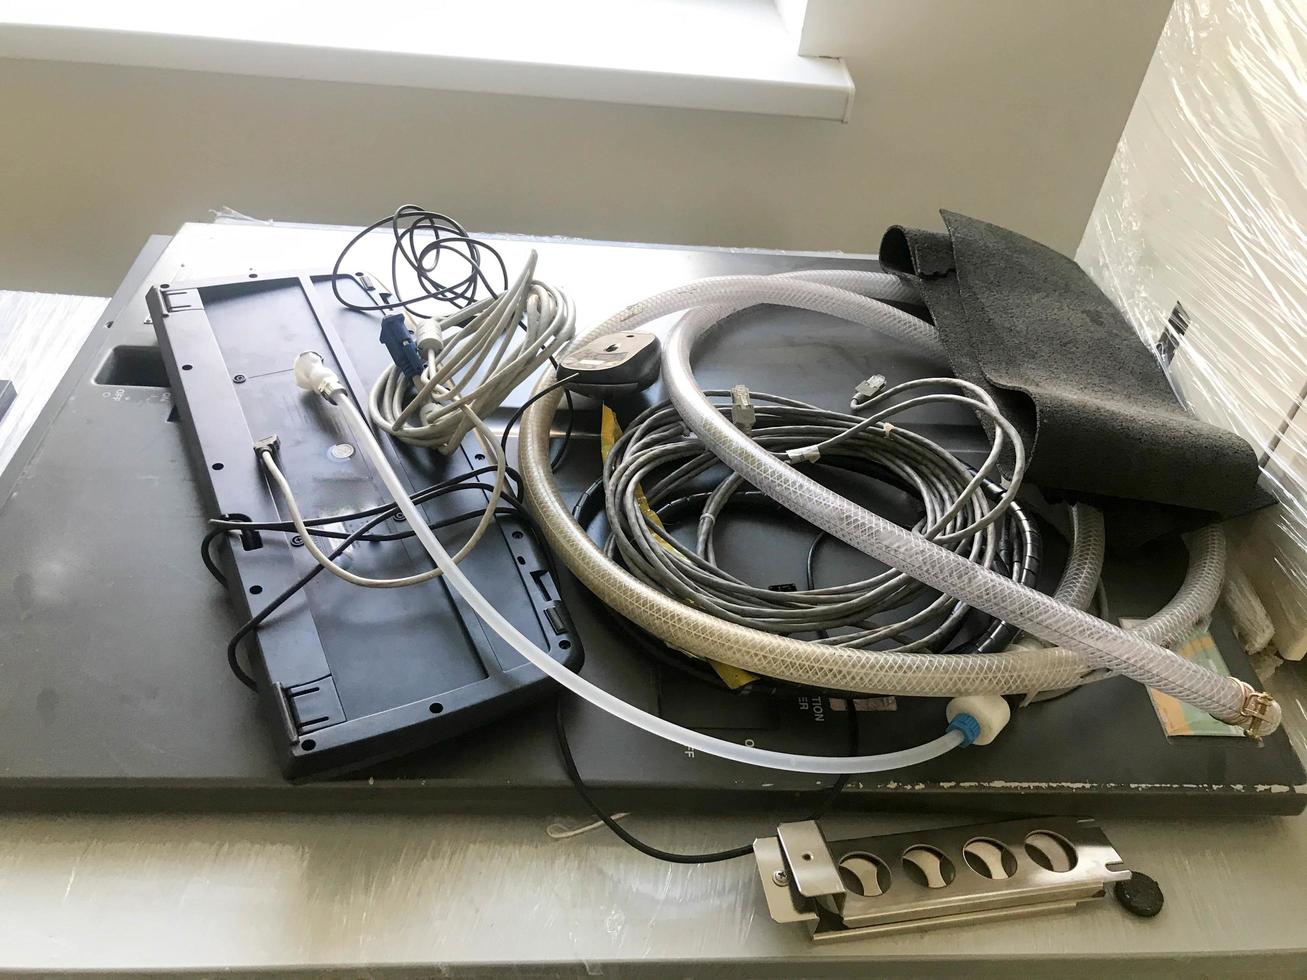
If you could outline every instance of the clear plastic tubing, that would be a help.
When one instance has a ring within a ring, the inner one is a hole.
[[[1095,666],[1107,668],[1172,695],[1221,719],[1238,723],[1248,690],[1234,678],[1220,676],[1151,642],[979,566],[904,529],[837,494],[767,453],[714,409],[701,392],[690,367],[693,348],[723,316],[716,295],[706,290],[702,301],[685,303],[690,310],[669,333],[664,346],[663,379],[668,395],[688,427],[733,471],[793,512],[841,540],[943,592],[1016,625],[1042,639],[1085,656]],[[903,329],[896,309],[872,301],[851,317],[849,302],[830,302],[831,287],[790,279],[742,276],[731,296],[733,310],[745,303],[790,306],[844,317],[872,328],[916,339]]]
[[[1173,599],[1159,611],[1131,629],[1130,633],[1159,644],[1169,644],[1180,638],[1198,622],[1210,615],[1220,597],[1224,577],[1226,557],[1226,544],[1224,532],[1219,525],[1210,525],[1192,533],[1189,538],[1190,561],[1184,581]]]
[[[649,733],[705,753],[754,766],[816,774],[845,774],[899,769],[930,760],[962,745],[966,737],[959,731],[950,729],[934,740],[906,750],[875,755],[840,757],[810,756],[776,752],[726,741],[677,725],[627,703],[568,670],[516,629],[469,581],[427,525],[426,519],[415,505],[383,453],[366,420],[346,393],[336,393],[331,401],[343,413],[361,448],[405,517],[419,541],[443,573],[444,580],[466,600],[485,623],[531,663],[566,688],[602,710]]]
[[[1189,539],[1190,560],[1184,580],[1175,595],[1163,608],[1129,630],[1133,634],[1158,644],[1169,645],[1180,638],[1197,623],[1210,615],[1220,597],[1226,561],[1226,545],[1224,533],[1219,525],[1210,525],[1193,532]],[[1077,609],[1086,609],[1093,596],[1101,573],[1105,549],[1105,530],[1102,512],[1086,504],[1077,503],[1071,506],[1072,546],[1065,569],[1054,593],[1056,599]]]
[[[1160,610],[1128,630],[1131,634],[1158,644],[1170,645],[1180,639],[1197,624],[1211,614],[1220,597],[1224,578],[1226,544],[1224,532],[1219,525],[1210,525],[1192,533],[1188,543],[1190,559],[1184,581],[1174,597]],[[1068,569],[1054,594],[1057,598],[1081,610],[1088,605],[1088,597],[1081,602],[1084,584],[1088,577],[1088,569],[1078,561],[1072,573],[1070,558]],[[1101,513],[1079,503],[1080,519],[1091,523],[1087,536],[1099,535],[1099,543],[1087,542],[1085,547],[1086,561],[1092,561],[1096,546],[1099,567],[1102,559],[1101,539],[1103,524]],[[1105,679],[1110,673],[1100,671],[1085,678],[1086,682]],[[1078,534],[1082,525],[1072,520]]]
[[[1093,597],[1100,578],[1105,554],[1105,528],[1102,513],[1095,508],[1082,503],[1075,503],[1070,507],[1071,527],[1071,546],[1064,569],[1054,593],[1058,600],[1077,609],[1086,609]]]

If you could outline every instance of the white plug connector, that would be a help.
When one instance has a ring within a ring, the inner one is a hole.
[[[301,389],[314,392],[329,400],[336,394],[346,389],[337,375],[324,362],[321,356],[313,351],[305,351],[297,356],[294,363],[294,376],[296,383]]]
[[[963,696],[952,699],[946,707],[946,716],[951,725],[957,717],[968,716],[975,721],[975,726],[966,726],[978,730],[970,740],[970,744],[983,745],[990,744],[1008,724],[1011,716],[1010,708],[1005,698],[999,695],[988,694]]]
[[[421,320],[411,317],[406,311],[406,316],[413,329],[417,349],[424,354],[433,353],[438,356],[443,350],[443,342],[442,321],[434,317]]]

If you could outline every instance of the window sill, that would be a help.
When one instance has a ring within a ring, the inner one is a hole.
[[[408,0],[374,0],[364,7],[328,0],[310,6],[231,0],[220,5],[160,3],[112,4],[88,1],[11,0],[0,13],[0,56],[545,97],[630,104],[847,120],[855,88],[841,60],[800,56],[772,0],[643,0],[637,5],[606,0],[480,0],[474,3],[413,3]]]

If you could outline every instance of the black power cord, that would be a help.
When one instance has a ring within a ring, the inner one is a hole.
[[[564,719],[564,698],[559,696],[555,713],[555,735],[565,771],[575,790],[596,817],[627,845],[648,856],[672,864],[701,864],[716,863],[745,856],[753,852],[752,844],[702,854],[685,854],[663,850],[641,840],[622,827],[595,798],[579,773],[568,741]],[[691,667],[689,658],[674,651],[617,614],[609,612],[611,621],[646,651],[674,667],[685,667],[691,676],[716,688],[726,690],[710,671],[700,672]],[[842,774],[824,791],[824,795],[807,819],[818,820],[828,812],[848,783],[851,774]],[[859,751],[859,729],[856,707],[850,699],[849,708],[850,740],[849,751],[852,756]],[[597,491],[602,496],[602,481],[597,481],[578,502],[572,513],[579,517],[588,496]],[[815,540],[807,565],[807,588],[812,589],[813,555],[817,544]],[[768,693],[780,695],[783,689],[779,688]],[[659,656],[665,650],[667,657]]]
[[[399,514],[398,505],[389,503],[343,515],[305,520],[305,524],[315,536],[341,539],[341,543],[328,555],[333,561],[358,541],[392,541],[406,539],[416,533],[411,529],[391,534],[370,535],[372,529]],[[239,649],[241,641],[256,631],[261,624],[323,571],[323,566],[316,565],[289,586],[257,614],[243,624],[229,640],[226,650],[228,664],[234,676],[251,691],[257,690],[257,683],[240,662]],[[201,541],[201,560],[213,577],[225,587],[227,580],[212,557],[211,546],[216,539],[235,533],[247,534],[265,530],[296,534],[296,528],[292,522],[251,522],[220,519]],[[511,516],[522,522],[535,541],[556,582],[558,574],[540,528],[521,502],[521,476],[509,466],[506,471],[517,489],[516,493],[504,492],[500,499],[508,504],[496,509],[496,516]],[[495,470],[495,466],[484,466],[428,487],[411,496],[416,505],[450,493],[468,489],[488,491],[494,489],[486,484],[468,481]],[[512,428],[531,403],[565,383],[565,378],[531,397],[514,415],[504,430],[502,441],[505,446]],[[482,515],[484,508],[465,512],[429,525],[432,530],[439,530]],[[370,517],[367,522],[348,534],[320,529],[324,525],[335,524]],[[556,469],[573,435],[570,411],[569,422],[551,466]]]
[[[506,424],[501,435],[500,444],[501,455],[507,459],[507,448],[513,427],[518,423],[524,414],[533,404],[566,384],[575,375],[569,375],[558,379],[539,391],[532,394],[522,405],[517,408]],[[557,471],[562,463],[574,431],[574,413],[571,390],[566,390],[564,394],[568,408],[568,421],[558,450],[550,462],[551,471]],[[518,480],[520,487],[520,476]]]
[[[243,535],[265,530],[297,533],[293,522],[252,522],[220,518],[210,521],[213,527],[201,540],[201,559],[206,568],[220,585],[227,586],[227,581],[212,554],[212,545],[217,539],[237,531]],[[468,488],[490,491],[494,488],[486,484],[465,482],[478,476],[497,471],[494,465],[475,469],[451,479],[428,487],[414,494],[413,498],[416,503],[421,503],[457,489]],[[305,519],[306,526],[314,528],[370,517],[384,513],[392,517],[398,512],[393,503],[332,517]],[[521,478],[515,469],[506,466],[506,475],[516,485],[513,492],[503,491],[502,496],[515,505],[521,500]],[[373,541],[398,540],[411,535],[412,531],[391,535],[368,535],[354,540]],[[346,533],[315,529],[314,536],[343,539],[349,537]]]
[[[483,271],[485,256],[493,258],[501,281],[500,290],[508,288],[508,274],[503,258],[493,246],[470,236],[464,227],[452,217],[414,205],[407,204],[358,232],[340,252],[333,266],[331,282],[334,296],[341,305],[358,312],[386,312],[404,309],[423,320],[430,317],[413,307],[431,301],[447,303],[460,308],[475,302],[483,290],[493,295],[497,291]],[[354,277],[340,271],[352,251],[367,235],[389,225],[394,239],[390,261],[392,301],[361,305],[345,298],[339,290],[339,279]],[[435,273],[441,258],[453,257],[465,265],[467,270],[463,278],[447,283],[436,280]],[[401,259],[419,285],[417,295],[404,295],[399,278]],[[419,247],[418,233],[428,233],[433,237]]]
[[[564,769],[575,790],[596,817],[622,841],[641,853],[661,861],[678,864],[703,864],[716,863],[745,856],[753,852],[752,843],[719,851],[695,854],[685,854],[663,850],[641,840],[622,827],[595,798],[578,771],[567,736],[564,718],[564,698],[560,696],[557,702],[555,714],[555,734]],[[827,813],[849,781],[850,774],[842,774],[823,792],[822,798],[806,819],[816,821]],[[855,754],[858,749],[858,719],[854,706],[850,704],[850,753]]]
[[[239,643],[252,633],[279,608],[311,582],[316,576],[325,570],[321,564],[316,565],[276,597],[261,611],[243,624],[229,640],[226,653],[229,666],[239,681],[252,691],[257,689],[257,684],[239,662]],[[369,530],[398,514],[398,507],[393,507],[369,520],[357,530],[351,533],[329,555],[333,561],[356,542],[364,538]],[[482,515],[485,508],[477,508],[428,525],[433,530],[439,530]],[[526,512],[515,507],[496,508],[496,515],[522,518]],[[412,530],[389,536],[386,540],[398,540],[415,534]],[[473,488],[473,485],[447,488],[453,490]],[[478,488],[489,489],[483,485],[474,485]]]

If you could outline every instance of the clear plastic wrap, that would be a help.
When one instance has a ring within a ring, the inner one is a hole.
[[[1117,150],[1076,257],[1157,352],[1179,397],[1197,416],[1236,432],[1252,443],[1262,463],[1262,483],[1281,503],[1229,526],[1232,557],[1252,581],[1275,626],[1274,645],[1289,660],[1307,655],[1307,378],[1307,124],[1307,6],[1299,0],[1176,0]]]

